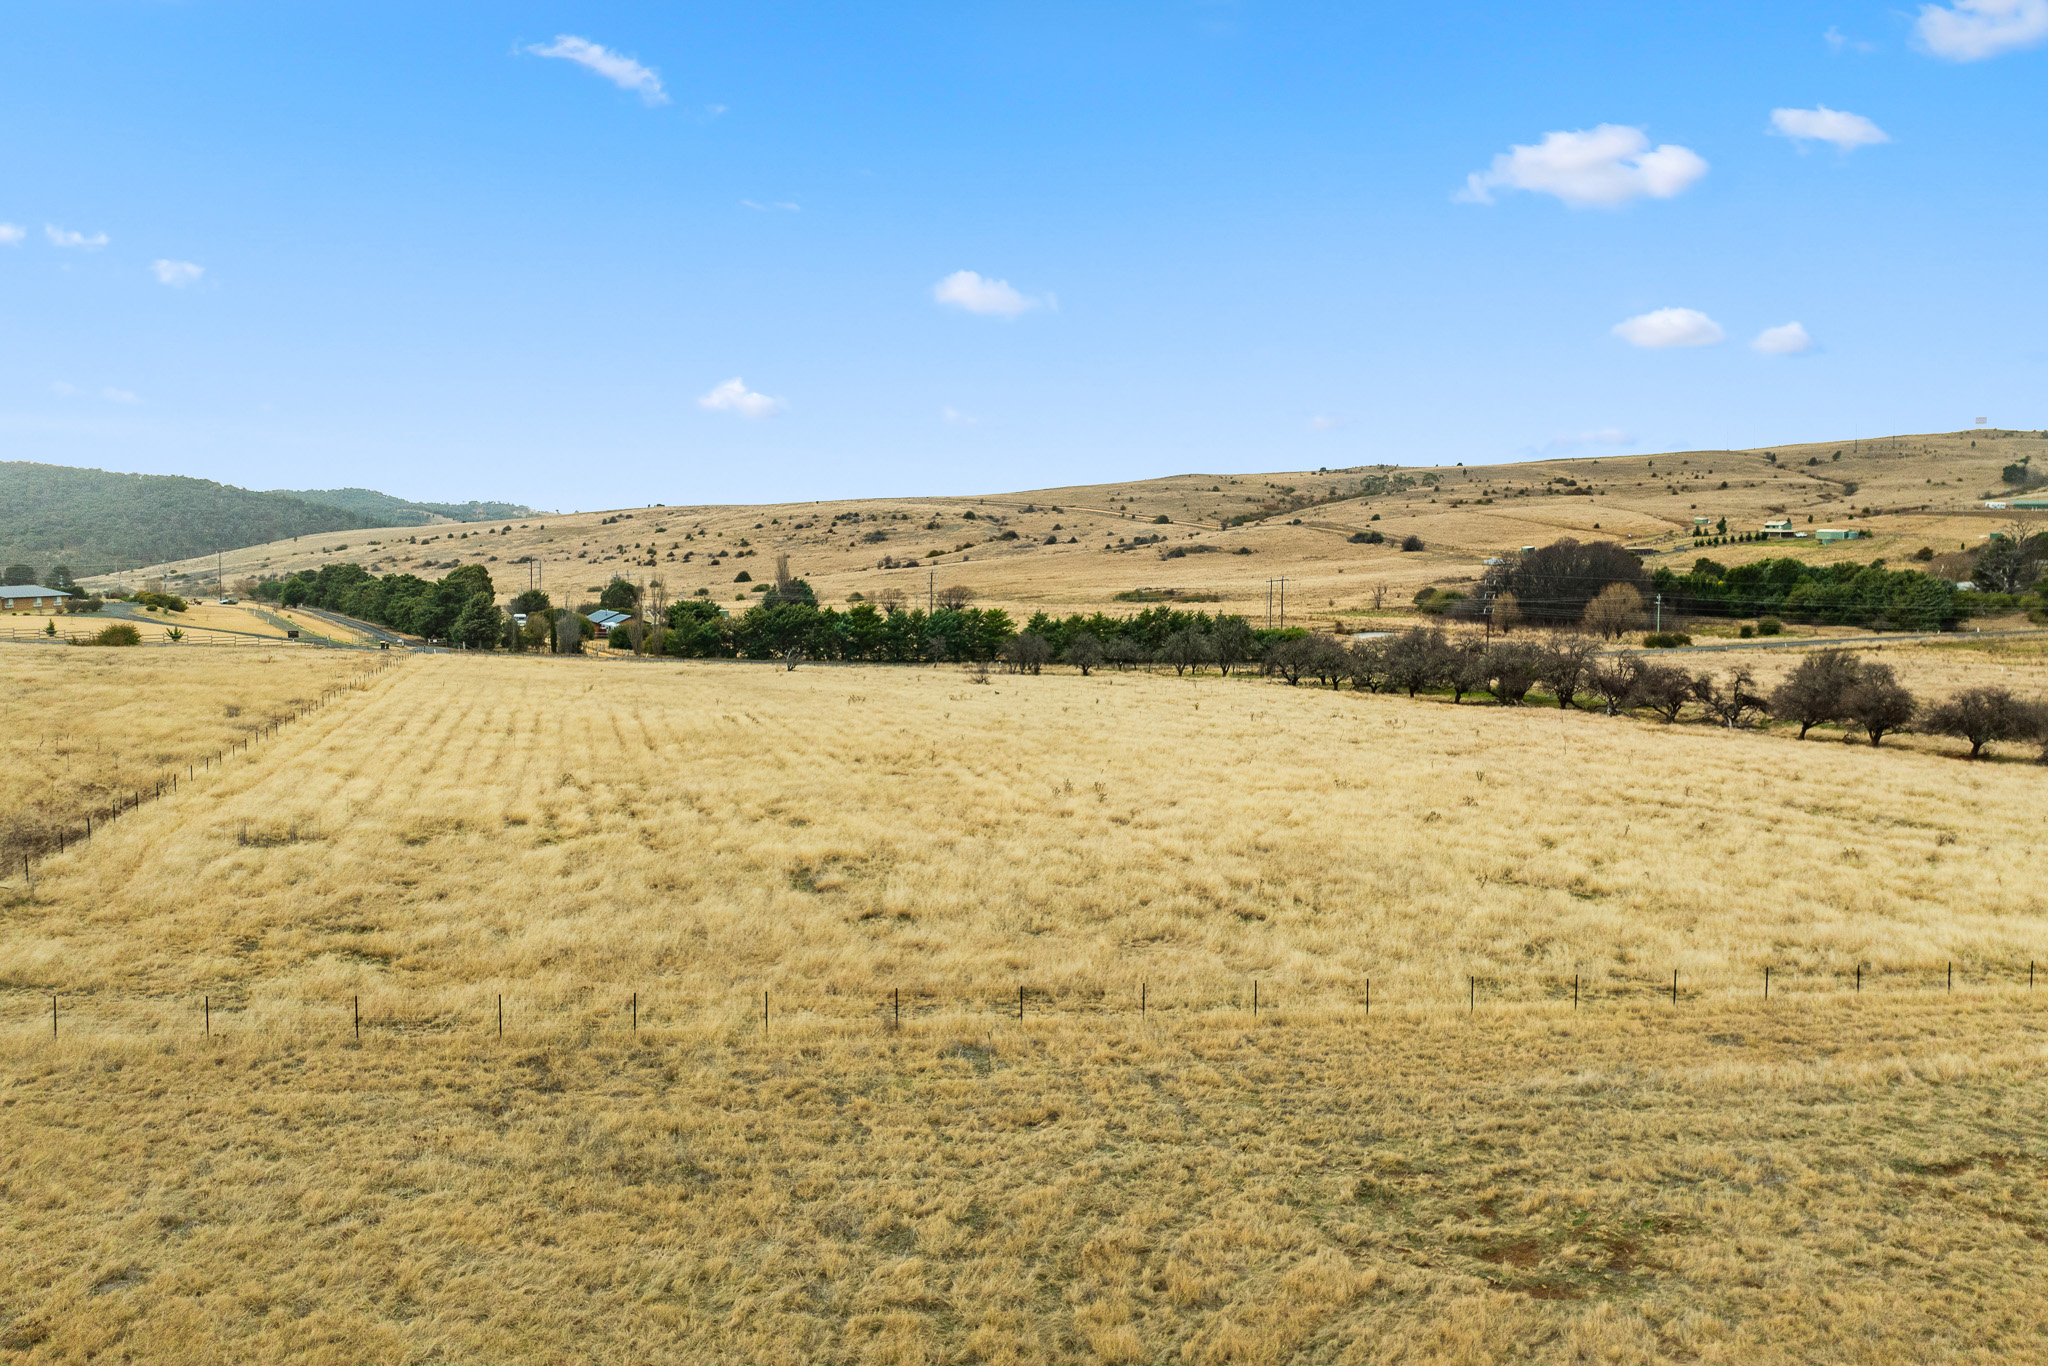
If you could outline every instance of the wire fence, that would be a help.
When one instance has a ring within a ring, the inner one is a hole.
[[[1688,986],[1679,970],[1657,986],[1582,975],[1510,978],[1469,975],[1462,996],[1404,981],[1341,991],[1254,979],[1221,994],[1156,993],[1142,980],[1134,991],[1061,993],[1020,985],[1012,994],[879,988],[859,997],[801,989],[712,996],[682,991],[558,990],[533,996],[489,990],[379,991],[320,1000],[252,1000],[229,984],[220,995],[141,999],[96,992],[15,991],[0,1006],[0,1023],[8,1036],[81,1037],[94,1040],[249,1037],[277,1040],[489,1040],[594,1042],[606,1037],[701,1035],[799,1039],[908,1028],[978,1034],[1000,1025],[1138,1023],[1283,1023],[1297,1019],[1339,1023],[1499,1014],[1587,1015],[1603,1009],[1664,1010],[1676,1019],[1690,1007],[1716,1012],[1870,1000],[1973,1003],[2033,1001],[2044,974],[2032,963],[1928,964],[1817,975],[1765,964],[1746,989],[1723,977],[1710,986]]]
[[[220,768],[261,741],[277,736],[290,724],[305,719],[347,693],[366,689],[375,678],[396,665],[382,660],[376,665],[360,671],[345,681],[323,690],[314,700],[259,725],[248,738],[189,763],[183,776],[172,770],[108,804],[85,812],[78,827],[61,826],[40,835],[40,848],[24,849],[13,857],[19,861],[0,871],[0,888],[19,880],[33,893],[37,864],[91,842],[95,833],[145,805],[179,793],[183,786],[197,781],[204,774]]]

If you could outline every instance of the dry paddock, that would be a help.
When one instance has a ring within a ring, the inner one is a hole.
[[[1579,716],[1443,706],[1242,681],[805,669],[428,657],[389,670],[0,893],[0,1344],[25,1360],[1044,1361],[2004,1361],[2048,1355],[2044,1014],[2026,979],[2045,909],[2028,856],[2040,769]]]

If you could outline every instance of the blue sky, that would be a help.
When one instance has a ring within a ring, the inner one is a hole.
[[[360,484],[421,498],[503,497],[559,508],[1008,489],[1165,474],[1762,444],[1889,431],[2048,424],[2043,225],[2048,219],[2048,1],[1406,6],[1229,3],[675,6],[69,3],[12,6],[0,88],[0,436],[7,458],[197,475],[260,488]]]

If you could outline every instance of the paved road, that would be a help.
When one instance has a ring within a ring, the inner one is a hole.
[[[435,650],[441,648],[427,645],[415,638],[407,637],[381,626],[327,610],[300,606],[291,610],[327,623],[369,636],[374,643],[412,649]]]
[[[2021,629],[1989,632],[1963,631],[1931,633],[1878,634],[1859,637],[1822,637],[1772,638],[1726,641],[1667,649],[1633,649],[1618,651],[1623,654],[1660,655],[1759,649],[1792,648],[1861,647],[1893,643],[1940,641],[1960,643],[1968,641],[2025,638],[2048,636],[2048,629]]]

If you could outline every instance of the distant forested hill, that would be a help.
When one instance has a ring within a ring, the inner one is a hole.
[[[202,555],[286,538],[391,524],[384,521],[288,495],[253,491],[189,477],[131,474],[21,462],[0,462],[0,563],[28,565],[42,574],[61,563],[78,576]]]
[[[532,516],[535,510],[514,503],[477,501],[455,504],[410,501],[369,489],[344,488],[328,490],[277,490],[277,494],[341,509],[371,519],[368,524],[378,526],[423,525],[438,516],[462,522],[472,522]]]

